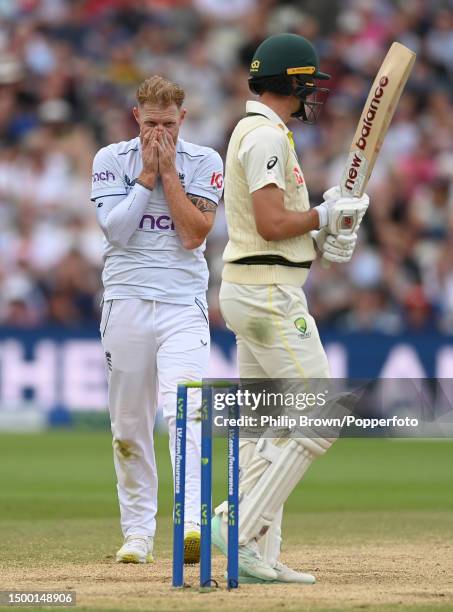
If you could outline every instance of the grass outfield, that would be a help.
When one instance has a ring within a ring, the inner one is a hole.
[[[267,611],[281,606],[288,610],[305,609],[310,610],[345,610],[361,608],[368,610],[453,610],[453,443],[433,441],[341,440],[314,465],[286,504],[283,560],[317,574],[318,582],[314,587],[276,586],[244,586],[235,593],[226,593],[224,589],[201,595],[194,589],[184,590],[184,594],[171,590],[171,523],[172,483],[166,436],[157,436],[156,449],[160,479],[158,529],[155,547],[156,564],[144,567],[115,565],[113,558],[120,541],[110,437],[107,433],[52,432],[43,434],[0,435],[0,589],[77,589],[79,610],[133,609],[166,610],[253,607]],[[213,495],[217,502],[224,498],[226,469],[224,440],[215,441],[216,466]],[[216,556],[213,564],[217,579],[222,583],[224,560]],[[188,581],[196,585],[196,569],[187,571]]]

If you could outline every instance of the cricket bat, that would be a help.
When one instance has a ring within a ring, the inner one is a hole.
[[[416,54],[400,43],[394,42],[391,46],[378,72],[371,88],[365,104],[351,144],[347,161],[340,182],[340,189],[343,197],[361,197],[364,193],[381,147],[398,103],[415,61]]]
[[[342,196],[361,197],[365,190],[384,139],[398,103],[415,61],[416,54],[402,44],[394,42],[391,46],[378,72],[370,91],[361,115],[350,149],[348,159],[341,178],[340,185]]]

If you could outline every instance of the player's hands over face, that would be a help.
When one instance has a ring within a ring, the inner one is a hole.
[[[150,128],[140,135],[142,150],[143,173],[151,177],[156,178],[158,171],[158,140],[161,130],[158,126],[157,128]]]
[[[168,130],[164,130],[159,136],[158,141],[159,169],[159,173],[161,176],[167,173],[175,171],[175,166],[176,150],[174,142]]]

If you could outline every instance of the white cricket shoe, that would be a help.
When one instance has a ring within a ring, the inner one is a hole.
[[[276,580],[277,576],[277,572],[267,563],[262,558],[256,540],[252,540],[245,545],[239,546],[239,552],[238,557],[240,574],[254,577],[266,581]],[[227,540],[223,532],[226,531],[226,526],[222,525],[222,516],[216,515],[211,519],[212,542],[223,554],[227,556]]]
[[[120,563],[150,563],[154,562],[153,553],[153,537],[149,536],[131,535],[126,537],[123,546],[118,551],[116,555],[116,561]]]
[[[286,583],[297,583],[310,585],[316,582],[315,576],[306,573],[298,572],[279,562],[278,561],[274,567],[277,573],[277,578],[271,581],[259,579],[246,574],[239,573],[239,584],[274,584],[279,582]],[[227,574],[225,571],[225,579],[227,578]]]
[[[277,579],[277,571],[265,561],[261,556],[257,542],[254,538],[246,544],[239,546],[239,569],[241,574],[245,574],[268,581]]]
[[[313,584],[317,581],[314,576],[310,574],[297,571],[280,562],[277,562],[274,567],[274,569],[277,573],[277,578],[274,580],[277,582],[292,583],[309,584]]]
[[[200,560],[200,544],[201,540],[200,531],[200,524],[190,521],[184,523],[184,564],[197,564]]]
[[[296,583],[310,585],[315,584],[316,580],[313,575],[296,571],[279,562],[273,567],[277,572],[277,578],[274,580],[265,580],[253,577],[247,574],[239,573],[239,584],[274,584],[279,582],[284,583]],[[225,579],[227,579],[227,572],[224,573]]]

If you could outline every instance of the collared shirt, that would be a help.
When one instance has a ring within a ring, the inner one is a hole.
[[[241,258],[268,255],[277,255],[293,262],[308,262],[316,257],[310,233],[274,241],[264,239],[257,230],[256,211],[252,194],[266,185],[274,184],[280,188],[284,208],[289,211],[305,212],[310,209],[309,197],[303,174],[290,138],[290,133],[281,118],[270,108],[260,102],[248,102],[246,108],[248,115],[240,120],[233,130],[228,147],[226,159],[225,208],[229,239],[223,257],[225,265],[221,278],[228,282],[243,284],[294,284],[299,286],[306,281],[307,269],[263,264],[253,265],[235,264]]]
[[[105,290],[104,299],[137,298],[192,305],[195,297],[202,297],[207,288],[208,272],[204,256],[205,244],[193,250],[184,249],[174,225],[160,180],[149,195],[149,203],[138,226],[125,248],[115,247],[104,238],[104,261],[103,282]],[[92,189],[91,199],[99,206],[103,206],[103,201],[116,199],[118,203],[130,192],[143,168],[140,141],[138,137],[129,141],[112,144],[103,148],[96,154],[93,164]],[[176,170],[185,192],[209,199],[217,204],[222,194],[223,182],[223,163],[218,153],[211,148],[199,146],[178,139],[176,146]]]
[[[279,131],[270,126],[260,126],[245,136],[238,151],[238,158],[245,171],[250,194],[269,184],[276,184],[280,189],[285,190],[285,171],[288,139],[292,147],[292,134],[288,129],[283,120],[269,106],[257,101],[246,101],[246,113],[263,115],[279,127]]]

